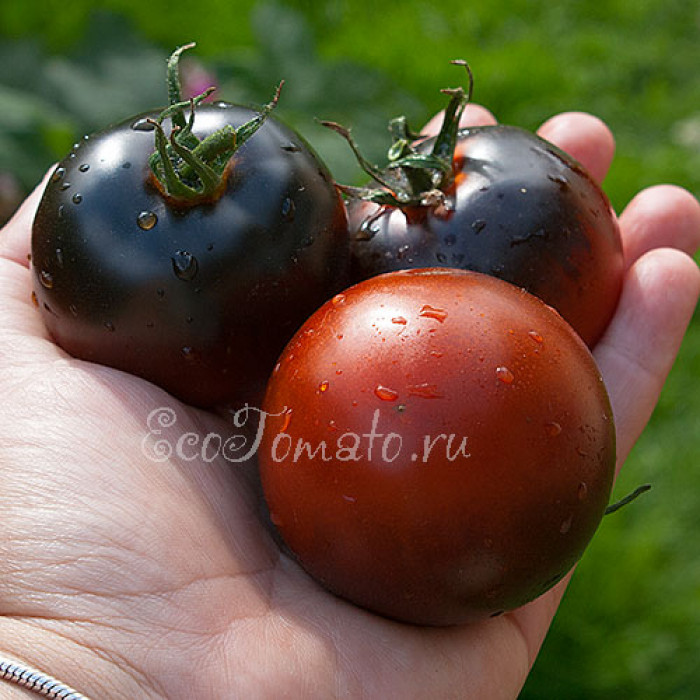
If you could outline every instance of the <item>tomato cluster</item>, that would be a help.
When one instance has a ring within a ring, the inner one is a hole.
[[[338,186],[308,144],[270,115],[280,93],[258,113],[229,103],[202,104],[208,93],[182,102],[176,68],[182,48],[174,53],[168,66],[169,108],[138,116],[80,142],[53,173],[33,223],[34,299],[54,340],[70,354],[143,376],[191,405],[214,406],[262,397],[267,423],[257,458],[270,517],[292,557],[329,590],[375,612],[410,623],[453,624],[496,615],[534,599],[561,579],[577,561],[601,520],[610,493],[615,461],[615,427],[606,391],[589,349],[603,333],[617,304],[622,278],[622,253],[616,221],[605,195],[580,165],[552,145],[514,127],[457,128],[471,91],[451,90],[441,131],[431,140],[412,133],[403,119],[393,120],[389,165],[382,170],[364,161],[346,128],[328,124],[346,138],[374,185],[361,188]]]

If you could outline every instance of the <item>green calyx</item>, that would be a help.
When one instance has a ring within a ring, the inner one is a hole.
[[[358,187],[336,185],[348,197],[401,208],[421,206],[444,206],[447,193],[454,183],[453,159],[459,135],[459,123],[465,108],[471,99],[473,88],[473,77],[467,62],[455,59],[452,63],[465,68],[468,75],[468,89],[458,88],[442,90],[449,98],[440,131],[436,137],[429,152],[425,152],[416,147],[423,135],[411,131],[404,116],[392,120],[388,126],[392,142],[387,154],[388,163],[383,169],[365,160],[351,135],[350,130],[334,122],[324,121],[320,124],[337,132],[347,141],[361,167],[375,182],[376,186]]]
[[[229,162],[239,147],[259,129],[277,104],[283,83],[278,86],[272,100],[267,104],[249,121],[237,127],[228,125],[200,140],[193,132],[197,107],[216,89],[211,87],[190,100],[183,100],[179,75],[179,62],[181,54],[196,45],[192,43],[176,49],[170,57],[167,66],[167,81],[169,105],[157,118],[148,120],[155,130],[155,150],[149,158],[149,164],[155,184],[164,196],[178,204],[187,206],[216,200],[222,193],[226,183]],[[171,128],[170,135],[166,134],[163,123],[170,118]]]

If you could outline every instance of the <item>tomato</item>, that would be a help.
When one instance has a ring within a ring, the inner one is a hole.
[[[304,319],[337,290],[347,258],[346,221],[343,205],[327,169],[301,137],[268,114],[274,102],[260,113],[225,102],[190,105],[178,103],[177,86],[172,106],[166,110],[136,116],[81,141],[56,168],[44,194],[33,225],[32,252],[35,300],[52,337],[67,353],[144,377],[191,404],[214,405],[260,394],[280,352]],[[201,158],[202,177],[190,163],[193,154]],[[180,180],[165,171],[172,162],[179,169]]]
[[[380,186],[373,188],[342,188],[351,195],[348,210],[352,260],[350,281],[356,282],[386,271],[408,268],[440,266],[473,270],[492,275],[523,287],[556,308],[590,346],[594,346],[609,323],[619,299],[623,273],[623,256],[618,224],[606,195],[586,170],[569,155],[543,139],[520,128],[505,125],[487,126],[457,130],[459,117],[468,97],[459,89],[453,92],[441,133],[437,137],[412,143],[413,136],[401,119],[392,122],[393,139],[388,168],[381,171],[360,160]],[[332,125],[350,141],[348,130]]]
[[[615,461],[615,429],[607,394],[594,360],[582,340],[554,310],[526,291],[489,275],[445,268],[391,272],[357,284],[327,302],[302,326],[282,355],[271,378],[263,405],[266,421],[259,451],[261,479],[271,518],[288,549],[309,574],[334,593],[375,612],[404,622],[439,625],[461,623],[496,615],[534,599],[560,580],[580,557],[599,524],[610,495]]]

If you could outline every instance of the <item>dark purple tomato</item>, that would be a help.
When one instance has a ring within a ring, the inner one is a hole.
[[[375,179],[373,188],[340,188],[352,196],[347,205],[351,243],[351,283],[388,271],[435,266],[471,270],[495,276],[522,287],[556,308],[590,346],[594,345],[610,322],[620,295],[623,272],[623,256],[618,224],[607,197],[587,171],[569,155],[536,135],[516,127],[500,125],[458,129],[459,118],[469,98],[461,89],[444,91],[451,96],[442,128],[437,137],[415,141],[403,118],[392,120],[390,127],[393,137],[388,166],[383,170],[369,164],[360,155],[347,130],[327,122],[349,140],[364,169]]]
[[[71,355],[118,368],[152,381],[188,403],[210,405],[250,398],[261,391],[280,351],[306,317],[336,291],[346,259],[346,217],[329,172],[300,136],[270,116],[221,168],[221,186],[213,194],[185,204],[162,192],[149,167],[159,113],[140,115],[81,141],[55,170],[42,199],[33,226],[32,252],[36,300],[52,338]],[[203,144],[213,133],[256,119],[255,111],[222,102],[197,106],[193,132]],[[165,134],[173,127],[170,116],[161,120]]]
[[[262,483],[272,521],[298,562],[328,590],[376,613],[407,622],[442,625],[478,620],[521,606],[551,588],[577,562],[600,522],[610,495],[615,463],[615,433],[612,413],[602,378],[586,345],[552,308],[520,288],[488,275],[444,268],[387,273],[355,285],[328,301],[303,325],[283,353],[269,383],[264,404],[267,419],[259,452]]]

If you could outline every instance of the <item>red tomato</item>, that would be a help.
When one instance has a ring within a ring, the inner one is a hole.
[[[454,624],[499,614],[534,599],[562,578],[578,560],[595,531],[608,503],[615,463],[615,434],[611,410],[603,381],[586,346],[556,312],[528,292],[484,274],[444,268],[395,272],[368,279],[330,300],[309,319],[286,348],[269,382],[264,407],[268,416],[259,453],[262,482],[273,523],[302,566],[329,590],[359,605],[394,619],[423,624]]]

